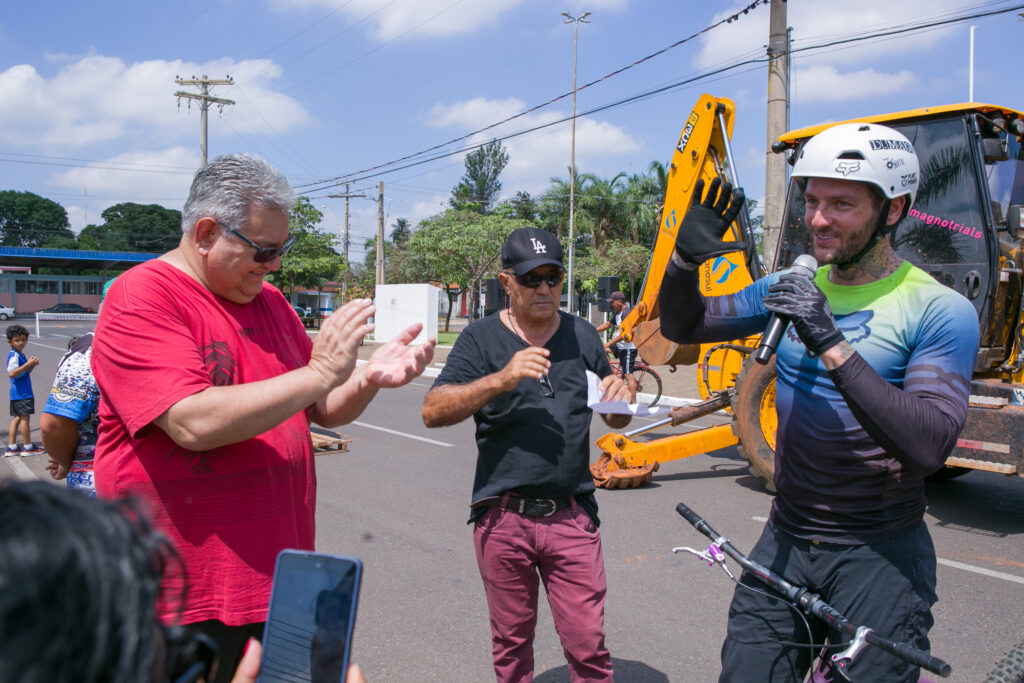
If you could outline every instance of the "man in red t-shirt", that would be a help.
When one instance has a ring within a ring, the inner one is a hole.
[[[376,351],[365,366],[355,367],[360,341],[374,327],[366,322],[375,310],[368,299],[349,302],[323,322],[314,343],[282,294],[264,280],[292,246],[288,215],[295,198],[290,184],[274,167],[252,155],[231,155],[214,160],[196,174],[182,215],[183,235],[177,248],[120,276],[108,293],[98,323],[91,364],[102,396],[95,468],[97,491],[104,498],[137,493],[149,502],[154,519],[176,544],[184,560],[186,577],[171,578],[160,616],[193,625],[220,642],[223,671],[229,679],[248,637],[262,634],[276,555],[283,548],[313,549],[316,490],[310,423],[333,427],[356,419],[381,387],[399,387],[421,373],[433,354],[434,340],[420,346],[409,346],[421,328],[416,324]]]

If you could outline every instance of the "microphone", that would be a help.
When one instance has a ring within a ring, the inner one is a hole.
[[[764,365],[768,363],[775,351],[790,320],[772,313],[759,347],[754,354],[754,358],[757,363]],[[789,272],[812,279],[817,268],[816,258],[808,254],[802,254],[796,258]]]

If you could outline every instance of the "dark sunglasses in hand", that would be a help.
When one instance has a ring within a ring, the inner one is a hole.
[[[547,374],[540,376],[537,380],[541,388],[542,396],[548,398],[554,398],[555,396],[554,390],[549,377]]]
[[[521,275],[514,276],[519,285],[530,289],[537,289],[543,281],[551,288],[560,287],[564,275],[561,270],[544,276],[531,272]]]
[[[228,228],[230,232],[241,239],[256,250],[253,259],[256,263],[265,263],[284,256],[292,247],[296,238],[290,235],[284,244],[280,247],[267,247],[261,246],[253,242],[236,229]]]

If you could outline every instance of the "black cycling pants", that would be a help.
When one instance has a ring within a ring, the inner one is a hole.
[[[936,602],[936,556],[930,535],[924,523],[916,531],[887,541],[862,545],[817,543],[783,533],[769,521],[750,557],[795,584],[809,588],[855,623],[868,626],[884,637],[907,643],[925,651],[929,650],[928,632],[934,622],[930,607]],[[721,682],[803,681],[809,669],[812,655],[810,648],[784,645],[772,640],[808,643],[808,630],[784,600],[773,600],[737,585],[730,608],[727,637],[723,645]],[[854,680],[878,682],[918,681],[919,669],[876,648],[868,647],[858,657],[849,671]],[[846,642],[851,637],[830,631],[815,617],[806,617],[813,633],[811,642]],[[740,582],[763,590],[765,585],[744,571]]]

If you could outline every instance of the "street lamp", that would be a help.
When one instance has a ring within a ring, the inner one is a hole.
[[[572,96],[571,148],[570,204],[569,221],[569,257],[568,278],[569,282],[568,305],[568,313],[574,313],[574,300],[575,296],[573,274],[574,248],[574,218],[575,172],[575,129],[576,107],[576,75],[578,32],[579,23],[591,23],[585,19],[592,13],[587,11],[575,18],[567,12],[560,13],[567,19],[562,23],[574,23],[574,38]]]

